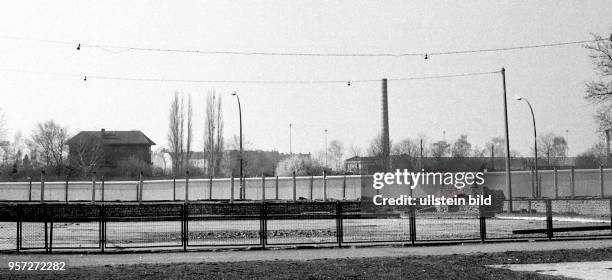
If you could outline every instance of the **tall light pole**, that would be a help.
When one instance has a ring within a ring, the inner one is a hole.
[[[534,167],[535,171],[536,191],[536,195],[538,198],[541,197],[541,191],[539,183],[538,170],[538,162],[537,141],[537,132],[535,118],[533,110],[531,105],[529,101],[525,98],[517,96],[515,96],[515,99],[520,101],[523,100],[526,102],[529,107],[532,117],[534,133],[534,151],[535,155],[534,156],[535,160]]]
[[[244,197],[246,193],[244,189],[243,178],[243,154],[242,133],[242,124],[241,111],[241,107],[240,100],[238,94],[234,91],[231,95],[236,96],[238,104],[239,112],[239,122],[240,126],[239,135],[239,143],[240,149],[239,153],[240,167],[240,183],[241,195],[244,200]]]
[[[326,129],[324,130],[325,136],[325,167],[327,167],[328,161],[328,156],[327,139],[327,134],[328,130]]]
[[[289,141],[290,155],[292,155],[292,125],[293,124],[289,123]]]
[[[566,135],[565,139],[566,145],[566,156],[570,157],[569,156],[569,131],[567,128],[565,131]]]

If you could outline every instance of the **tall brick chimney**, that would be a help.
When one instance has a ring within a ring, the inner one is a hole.
[[[387,85],[387,79],[382,79],[382,127],[381,136],[383,167],[384,171],[389,171],[390,167],[390,150],[389,127],[388,108]]]

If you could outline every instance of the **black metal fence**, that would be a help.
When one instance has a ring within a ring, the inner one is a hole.
[[[256,247],[281,246],[305,244],[326,244],[339,247],[356,243],[375,243],[384,242],[406,244],[425,244],[433,242],[483,242],[499,240],[583,238],[590,237],[612,237],[612,199],[548,199],[544,200],[513,200],[513,212],[508,213],[508,201],[504,201],[495,212],[480,206],[437,207],[413,206],[385,213],[363,213],[358,202],[339,201],[327,202],[291,202],[191,203],[177,202],[150,203],[0,203],[0,250],[5,252],[38,251],[52,252],[56,250],[79,251],[131,250],[141,248],[172,248],[188,250],[206,247]]]

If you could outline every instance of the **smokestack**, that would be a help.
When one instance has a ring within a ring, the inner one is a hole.
[[[382,79],[382,130],[381,135],[382,141],[383,165],[384,171],[388,171],[390,167],[389,161],[390,149],[389,131],[388,108],[387,85],[387,79]]]
[[[105,135],[105,128],[102,128],[100,132],[101,132],[101,137],[104,137]]]

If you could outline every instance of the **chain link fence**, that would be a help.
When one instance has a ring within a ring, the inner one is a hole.
[[[365,213],[357,201],[239,202],[231,204],[206,202],[120,203],[0,203],[0,250],[4,252],[21,251],[121,251],[142,248],[180,248],[187,250],[205,247],[257,247],[298,245],[305,244],[339,246],[357,243],[375,243],[379,242],[411,244],[454,241],[459,242],[484,242],[498,240],[566,239],[571,238],[612,237],[612,199],[530,199],[513,201],[513,211],[508,211],[509,201],[503,201],[503,207],[489,208],[481,206],[434,207],[418,206],[408,206],[384,213]]]

